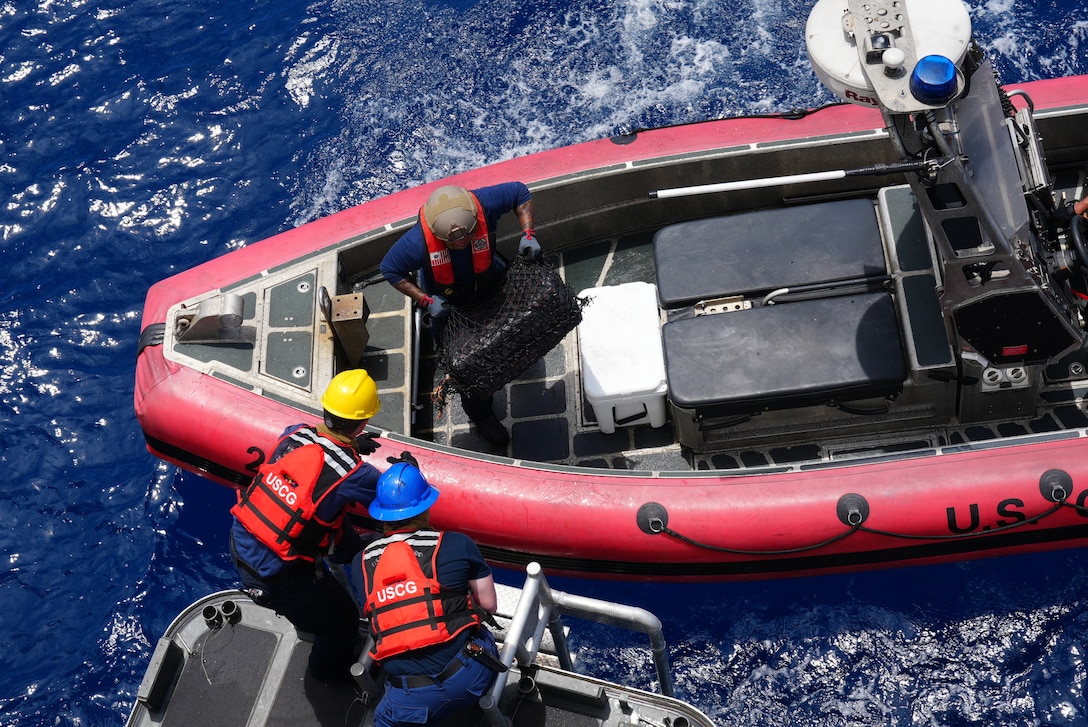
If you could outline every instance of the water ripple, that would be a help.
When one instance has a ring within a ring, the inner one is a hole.
[[[154,460],[147,452],[130,404],[135,347],[144,292],[156,280],[283,229],[365,200],[477,165],[646,126],[815,105],[831,100],[808,66],[801,39],[808,3],[773,0],[590,0],[513,5],[497,0],[313,0],[309,3],[244,0],[227,5],[167,0],[45,0],[33,3],[0,0],[0,184],[0,249],[6,265],[0,289],[0,632],[6,667],[0,679],[0,724],[119,724],[130,707],[153,642],[180,609],[198,596],[236,582],[225,551],[231,492]],[[679,690],[723,725],[1084,724],[1087,573],[1075,553],[786,583],[677,585],[559,582],[556,587],[641,605],[664,617]],[[1088,72],[1085,2],[1050,3],[971,0],[971,18],[1006,82]],[[655,688],[645,644],[592,625],[573,645],[577,660],[642,688]]]

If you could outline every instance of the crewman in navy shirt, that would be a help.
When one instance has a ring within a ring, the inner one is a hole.
[[[453,308],[483,299],[501,284],[506,268],[505,262],[496,250],[496,231],[501,215],[511,211],[515,213],[524,232],[519,245],[519,254],[539,257],[541,250],[533,229],[533,206],[528,188],[522,182],[510,182],[472,190],[450,185],[440,187],[431,194],[421,209],[417,223],[394,244],[381,262],[380,269],[388,282],[430,315],[432,332],[440,346],[443,321]],[[493,395],[474,397],[461,395],[465,412],[483,438],[496,446],[505,447],[510,436],[493,410]],[[421,287],[415,281],[416,272],[421,274]]]
[[[370,543],[352,564],[352,580],[375,643],[370,654],[382,668],[387,678],[383,695],[374,712],[374,727],[437,725],[454,713],[477,703],[503,667],[498,658],[494,637],[481,622],[481,613],[492,614],[497,610],[497,596],[493,577],[476,544],[464,533],[435,531],[429,524],[429,510],[440,494],[410,462],[395,463],[378,479],[377,496],[368,509],[372,517],[383,523],[384,536]]]
[[[323,396],[324,421],[315,427],[301,424],[287,428],[251,484],[239,491],[230,538],[231,557],[244,586],[257,603],[272,608],[301,630],[315,634],[309,661],[309,675],[325,681],[349,679],[359,627],[359,610],[353,598],[327,570],[324,558],[347,564],[363,548],[363,541],[350,524],[345,524],[345,509],[355,502],[367,507],[373,501],[380,472],[361,458],[377,449],[377,443],[364,433],[367,422],[381,408],[375,383],[364,369],[352,369],[334,376]]]

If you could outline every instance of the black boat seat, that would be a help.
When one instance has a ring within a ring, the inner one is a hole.
[[[688,306],[700,301],[747,294],[786,287],[883,276],[887,271],[877,217],[872,201],[865,199],[849,199],[803,205],[782,209],[762,210],[675,224],[661,229],[653,236],[659,301],[665,309]]]
[[[872,292],[798,301],[785,304],[759,307],[744,311],[685,318],[667,322],[662,328],[668,385],[672,404],[692,411],[698,419],[893,395],[901,391],[907,372],[893,301],[887,292]]]

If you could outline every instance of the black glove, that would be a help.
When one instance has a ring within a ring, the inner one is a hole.
[[[1068,225],[1075,216],[1074,203],[1066,203],[1055,207],[1050,216],[1054,222],[1061,225]]]
[[[376,440],[380,437],[380,433],[372,434],[368,432],[364,432],[355,439],[355,444],[358,451],[365,456],[371,455],[382,445]]]
[[[395,464],[403,462],[409,464],[418,469],[419,469],[418,463],[414,457],[410,452],[404,451],[397,457],[389,456],[386,461],[391,464]]]

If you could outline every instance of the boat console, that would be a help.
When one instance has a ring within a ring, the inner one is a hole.
[[[821,0],[811,12],[806,33],[810,56],[821,80],[845,101],[880,109],[900,163],[837,172],[846,176],[905,170],[908,183],[879,189],[875,198],[829,199],[677,223],[656,232],[654,248],[670,409],[679,441],[697,452],[791,440],[802,432],[820,431],[823,438],[859,435],[879,423],[880,431],[1031,417],[1042,386],[1085,371],[1087,260],[1080,260],[1058,220],[1059,208],[1029,108],[1017,111],[971,36],[966,9],[958,3]],[[836,172],[750,181],[752,187],[832,179]],[[744,181],[690,188],[690,194],[738,190]],[[664,190],[651,196],[670,197],[683,190]]]

